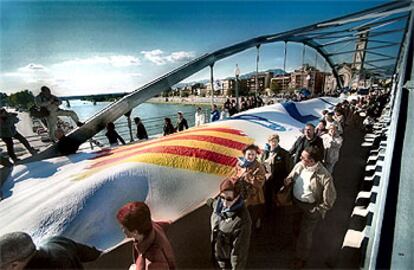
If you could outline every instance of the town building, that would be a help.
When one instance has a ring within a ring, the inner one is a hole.
[[[324,84],[326,73],[319,70],[312,66],[305,64],[301,69],[297,69],[290,73],[290,82],[289,87],[296,90],[305,88],[309,90],[313,94],[315,95],[323,92]]]
[[[267,72],[259,72],[256,76],[256,73],[254,73],[246,79],[247,87],[249,94],[259,94],[265,91],[265,89],[270,88],[271,84],[271,80],[274,76],[273,72],[265,71]],[[256,77],[257,79],[257,87],[256,84]]]
[[[279,93],[287,91],[290,87],[291,77],[290,73],[287,73],[283,74],[279,74],[272,78],[271,81],[270,86],[267,91],[266,91],[268,95],[278,94]]]

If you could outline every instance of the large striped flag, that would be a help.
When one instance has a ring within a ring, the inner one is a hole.
[[[253,143],[253,139],[246,136],[242,131],[225,127],[205,127],[187,130],[182,132],[167,136],[160,139],[126,146],[100,152],[83,172],[75,174],[73,180],[80,180],[90,176],[99,171],[124,163],[131,163],[140,162],[175,168],[185,169],[199,172],[219,175],[224,176],[230,176],[234,170],[237,163],[237,157],[242,155],[241,150],[248,144]]]
[[[241,113],[229,119],[212,123],[160,138],[96,152],[83,152],[73,155],[34,162],[15,166],[10,176],[3,186],[4,199],[0,202],[0,235],[14,231],[27,231],[37,242],[46,237],[56,235],[63,235],[78,241],[105,249],[115,245],[124,238],[115,217],[116,213],[120,206],[130,201],[145,201],[151,209],[154,220],[174,221],[184,216],[204,204],[207,198],[217,195],[219,184],[224,177],[233,175],[237,160],[242,154],[242,149],[248,144],[254,143],[262,147],[270,134],[278,133],[281,139],[280,143],[283,148],[289,149],[301,134],[300,130],[307,121],[317,121],[323,109],[331,109],[337,101],[332,98],[321,98],[284,106],[280,104],[258,108]]]

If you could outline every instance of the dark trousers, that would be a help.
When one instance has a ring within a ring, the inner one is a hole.
[[[313,237],[313,233],[316,227],[320,220],[322,220],[322,215],[317,211],[311,212],[314,210],[315,204],[307,203],[302,202],[294,198],[294,202],[293,225],[293,231],[296,238],[296,257],[303,260],[307,260],[310,254],[312,246]]]
[[[275,210],[276,210],[276,206],[274,202],[274,197],[283,185],[283,180],[271,178],[266,181],[264,186],[265,204],[265,215],[268,216],[272,215]]]
[[[7,150],[9,157],[13,160],[17,160],[17,158],[14,151],[14,147],[13,138],[11,137],[2,137],[2,140],[5,142]],[[34,153],[34,150],[26,139],[26,138],[22,136],[19,132],[16,132],[16,133],[13,137],[22,143],[28,151],[32,154]]]
[[[256,224],[259,218],[262,222],[263,220],[265,204],[258,204],[256,205],[251,205],[247,207],[248,210],[252,221],[252,225],[254,229]]]

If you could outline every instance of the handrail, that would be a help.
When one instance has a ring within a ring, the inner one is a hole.
[[[168,115],[158,116],[154,117],[144,118],[141,119],[145,126],[147,131],[150,136],[155,134],[162,134],[163,120],[166,116],[171,118],[176,117],[176,114],[170,114]],[[128,121],[121,121],[116,123],[116,127],[120,135],[129,137]],[[42,135],[38,134],[39,135],[29,135],[25,137],[29,143],[38,142],[43,142],[41,139]],[[183,112],[184,117],[187,119],[189,126],[194,125],[193,112]],[[106,139],[104,134],[98,134],[91,138],[96,140],[96,142],[102,143],[101,139]],[[13,141],[15,145],[22,145],[22,143],[13,137]],[[0,143],[0,147],[4,147],[5,143],[1,141]],[[82,150],[90,148],[88,147],[83,147],[79,149]],[[204,110],[205,115],[208,113],[208,109]],[[135,125],[133,125],[133,129],[135,132]],[[159,131],[159,133],[153,132],[151,131]],[[102,145],[104,146],[107,144],[105,143]],[[47,143],[43,146],[46,147]],[[157,122],[158,124],[153,125]]]
[[[404,41],[403,52],[400,56],[401,58],[398,77],[394,82],[392,95],[393,95],[391,110],[392,114],[387,141],[387,146],[385,151],[384,169],[382,173],[382,178],[380,184],[380,190],[378,194],[378,205],[374,216],[370,233],[371,237],[367,247],[367,263],[362,267],[365,269],[377,269],[378,257],[380,246],[380,240],[383,232],[382,229],[386,202],[390,180],[391,169],[393,162],[392,162],[394,155],[401,155],[401,153],[395,153],[394,150],[396,142],[397,132],[398,134],[397,126],[399,121],[403,86],[407,64],[408,61],[413,61],[408,59],[409,54],[408,50],[410,42],[413,42],[412,37],[414,18],[414,11],[412,11],[410,17],[410,24],[406,32]]]

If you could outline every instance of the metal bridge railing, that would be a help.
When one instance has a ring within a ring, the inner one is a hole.
[[[164,122],[164,118],[168,117],[171,118],[173,125],[175,125],[177,114],[170,114],[168,115],[145,118],[141,119],[148,133],[149,137],[155,137],[162,136]],[[96,147],[101,148],[110,146],[105,135],[106,129],[100,132],[89,141],[82,144],[79,150],[93,149]],[[130,132],[128,126],[128,122],[125,117],[119,119],[115,123],[117,132],[127,142],[132,142],[130,139]],[[30,135],[25,137],[30,144],[36,143],[35,148],[37,149],[44,148],[52,143],[42,141],[42,135]],[[21,156],[29,153],[20,142],[19,140],[13,139],[15,150],[17,156]],[[183,112],[183,116],[187,120],[189,127],[193,127],[195,125],[194,112]],[[132,132],[134,141],[136,141],[136,127],[135,123],[132,123]],[[6,153],[6,146],[4,142],[0,140],[0,148],[2,148],[4,153]],[[209,119],[209,110],[205,108],[204,112],[207,123]],[[48,137],[47,131],[44,135]]]

